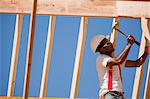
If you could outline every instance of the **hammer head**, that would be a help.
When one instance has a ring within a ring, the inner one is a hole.
[[[114,27],[113,25],[113,29],[116,28],[120,27],[119,26],[119,22],[115,22]]]

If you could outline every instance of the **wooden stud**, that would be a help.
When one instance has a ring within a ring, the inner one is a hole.
[[[50,16],[49,23],[49,28],[47,37],[47,41],[45,53],[44,63],[43,68],[43,72],[41,82],[40,92],[40,96],[39,97],[41,98],[46,96],[46,90],[47,86],[48,74],[50,62],[52,47],[53,38],[55,25],[56,16]]]
[[[74,98],[76,97],[78,93],[78,89],[80,77],[80,73],[81,69],[82,59],[84,51],[84,48],[86,36],[86,31],[88,22],[88,18],[86,17],[81,17],[80,26],[80,30],[78,36],[78,43],[76,51],[76,56],[74,65],[74,69],[73,73],[72,82],[70,96],[70,98]]]
[[[148,67],[147,74],[146,81],[144,95],[144,99],[148,99],[150,96],[149,92],[150,94],[150,57],[149,59]],[[150,35],[150,19],[147,19],[147,24],[149,32]]]
[[[48,97],[43,98],[33,97],[29,97],[26,99],[71,99],[69,98],[56,98],[58,97],[54,98],[46,98]],[[25,99],[22,97],[10,97],[0,96],[0,99]],[[77,99],[78,99],[78,98],[77,97]],[[80,99],[81,99],[81,98],[80,97]]]
[[[8,89],[7,93],[7,97],[10,97],[14,95],[14,90],[16,75],[16,69],[18,61],[19,48],[20,44],[20,39],[22,28],[22,19],[23,15],[16,15],[16,23],[14,36],[13,47],[11,61],[10,71],[9,76]]]
[[[138,99],[140,92],[140,87],[142,80],[142,76],[144,68],[144,64],[138,68],[136,68],[136,71],[134,83],[132,95],[132,99]],[[145,41],[144,34],[142,34],[142,36],[140,48],[139,53],[139,57],[143,54],[145,46]]]
[[[110,17],[131,17],[135,18],[144,17],[150,18],[150,12],[149,14],[150,8],[150,2],[149,0],[145,1],[141,0],[103,0],[70,0],[66,2],[65,0],[39,0],[38,3],[38,7],[37,14],[40,15],[60,15],[81,16],[85,16]],[[8,13],[15,14],[17,13],[30,14],[31,10],[31,5],[32,1],[30,0],[20,0],[14,3],[10,2],[10,0],[0,0],[0,13]]]
[[[143,18],[143,17],[141,18],[141,26],[142,26],[142,28],[145,31],[143,32],[145,37],[150,41],[150,22],[149,22],[150,21],[150,18],[148,22],[148,19]],[[148,24],[149,23],[149,24]]]
[[[138,68],[136,68],[136,71],[134,83],[132,95],[132,99],[138,99],[140,92],[140,88],[142,81],[142,76],[144,68],[144,64]],[[147,33],[147,29],[141,24],[143,33],[142,34],[141,43],[139,53],[139,57],[144,53],[145,45],[145,34]],[[141,20],[142,22],[142,19]]]
[[[144,98],[142,99],[148,99],[150,96],[149,92],[150,94],[150,57],[149,59],[148,67],[147,74],[146,81],[144,93]]]
[[[118,32],[116,29],[113,29],[111,35],[110,40],[111,44],[112,42],[115,49],[116,48],[116,44]],[[114,27],[116,23],[119,23],[119,18],[115,18],[113,19],[112,28]],[[118,27],[117,26],[117,28],[118,28]]]
[[[24,80],[24,84],[23,97],[26,98],[28,97],[29,88],[30,82],[30,74],[31,70],[32,58],[33,45],[34,39],[34,33],[35,27],[36,13],[37,4],[37,0],[34,0],[33,3],[31,16],[30,23],[30,29],[28,39],[28,47],[27,51],[26,66],[25,75]]]

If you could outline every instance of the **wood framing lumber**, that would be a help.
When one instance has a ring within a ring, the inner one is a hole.
[[[144,28],[144,32],[142,33],[144,33],[144,37],[146,37],[150,42],[150,18],[149,20],[142,17],[141,20],[141,25],[143,30]]]
[[[116,44],[118,31],[115,29],[113,29],[111,35],[110,40],[111,44],[112,42],[115,49],[116,48]],[[119,18],[114,18],[112,24],[112,29],[115,25],[115,24],[119,23]],[[118,28],[117,26],[116,28]]]
[[[134,82],[133,90],[132,95],[132,99],[138,99],[139,97],[140,92],[140,88],[142,81],[142,76],[144,68],[144,64],[142,65],[141,66],[136,68],[136,70]],[[142,33],[141,43],[139,53],[139,57],[144,53],[145,45],[145,40],[144,33]],[[142,27],[142,31],[144,32],[145,31]]]
[[[26,60],[26,66],[25,73],[24,82],[23,97],[27,98],[28,96],[30,81],[30,74],[31,70],[32,58],[33,45],[34,39],[34,33],[35,27],[36,13],[37,4],[37,0],[33,0],[33,4],[32,9],[30,21],[30,27],[28,39],[27,55]]]
[[[75,59],[74,68],[72,80],[72,82],[70,94],[70,98],[76,98],[76,97],[78,93],[78,89],[80,77],[81,66],[82,64],[82,59],[84,51],[84,47],[86,38],[86,33],[88,21],[88,18],[86,17],[81,17],[80,26],[80,28],[78,36],[78,42],[76,51],[76,55]]]
[[[28,99],[72,99],[70,98],[56,98],[58,97],[54,98],[44,97],[45,98],[33,97],[28,97]],[[0,96],[0,99],[25,99],[22,97],[8,97],[2,96],[4,97]],[[86,99],[84,98],[74,98],[77,99]]]
[[[150,34],[150,17],[147,21],[147,24],[149,32]]]
[[[144,93],[144,98],[142,99],[149,99],[150,95],[150,57],[149,59],[148,67],[147,74],[146,81]]]
[[[143,31],[142,35],[141,46],[140,47],[139,56],[141,56],[143,54],[145,46],[145,39],[146,37],[149,41],[150,37],[149,39],[150,35],[150,30],[149,32],[150,27],[150,23],[147,23],[150,21],[148,19],[142,18],[141,17],[141,21],[142,33]],[[135,79],[134,84],[132,96],[132,99],[137,99],[138,98],[140,93],[140,89],[142,78],[142,76],[144,68],[144,63],[143,65],[136,69]]]
[[[136,18],[143,17],[149,17],[150,19],[150,12],[149,14],[150,8],[150,1],[142,0],[102,0],[67,0],[69,1],[63,0],[38,0],[37,14],[40,15],[59,15],[82,16],[87,16],[106,17],[120,17],[118,16],[125,17],[132,17]],[[30,0],[17,0],[16,2],[12,2],[9,0],[0,0],[0,13],[4,13],[17,14],[17,13],[30,14],[31,10],[31,5],[32,1]]]
[[[116,4],[117,4],[117,15],[120,16],[135,17],[145,17],[150,18],[150,12],[149,14],[150,8],[150,1],[148,0],[147,1],[141,0],[135,0],[137,1],[133,0],[118,0]]]
[[[150,94],[150,57],[149,59],[148,67],[147,74],[146,81],[144,95],[144,99],[148,99],[150,96],[149,92]],[[147,22],[148,29],[149,31],[149,35],[150,33],[150,19],[148,19]]]
[[[49,21],[49,25],[47,37],[47,41],[46,46],[45,55],[43,69],[42,77],[41,82],[40,92],[40,96],[39,97],[41,98],[46,96],[46,90],[47,86],[48,74],[50,62],[52,47],[53,38],[55,25],[56,16],[50,16]]]
[[[19,48],[20,44],[20,40],[22,28],[22,19],[23,15],[18,14],[17,16],[16,14],[16,22],[14,35],[13,46],[12,53],[11,62],[9,76],[8,88],[7,93],[7,97],[10,97],[14,95],[14,90],[16,75],[16,69],[18,61]]]
[[[98,14],[102,15],[103,16],[116,16],[116,5],[114,0],[105,0],[107,1],[101,0],[67,0],[69,1],[61,0],[38,0],[38,3],[37,14],[52,15],[70,15],[87,16],[98,16]],[[29,14],[31,11],[31,0],[20,0],[15,3],[11,3],[10,0],[0,0],[0,13],[24,13]]]

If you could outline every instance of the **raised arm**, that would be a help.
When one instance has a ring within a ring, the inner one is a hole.
[[[147,57],[150,53],[150,41],[146,38],[145,37],[146,41],[146,44],[145,51],[141,57],[139,59],[135,60],[127,60],[125,64],[125,67],[138,67],[142,65],[145,61]],[[147,24],[149,32],[150,34],[150,19],[148,19],[148,23]]]
[[[134,37],[129,35],[127,39],[128,41],[128,43],[122,53],[116,58],[114,58],[108,61],[108,65],[115,65],[122,64],[126,59],[132,45],[135,41],[135,39],[133,38]]]
[[[150,53],[150,41],[148,44],[148,40],[146,40],[147,42],[144,53],[143,54],[139,59],[135,60],[127,60],[125,64],[125,67],[138,67],[142,65],[145,61],[147,57]]]

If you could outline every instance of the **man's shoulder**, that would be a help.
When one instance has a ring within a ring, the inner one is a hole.
[[[112,57],[109,56],[104,54],[100,54],[97,58],[97,59],[110,58]]]
[[[102,62],[110,59],[113,58],[109,56],[104,54],[102,54],[98,56],[96,61],[99,63],[100,62]]]
[[[96,62],[97,68],[104,67],[102,68],[107,67],[107,63],[109,59],[110,61],[111,57],[110,56],[103,54],[101,56],[100,54],[97,58]]]

